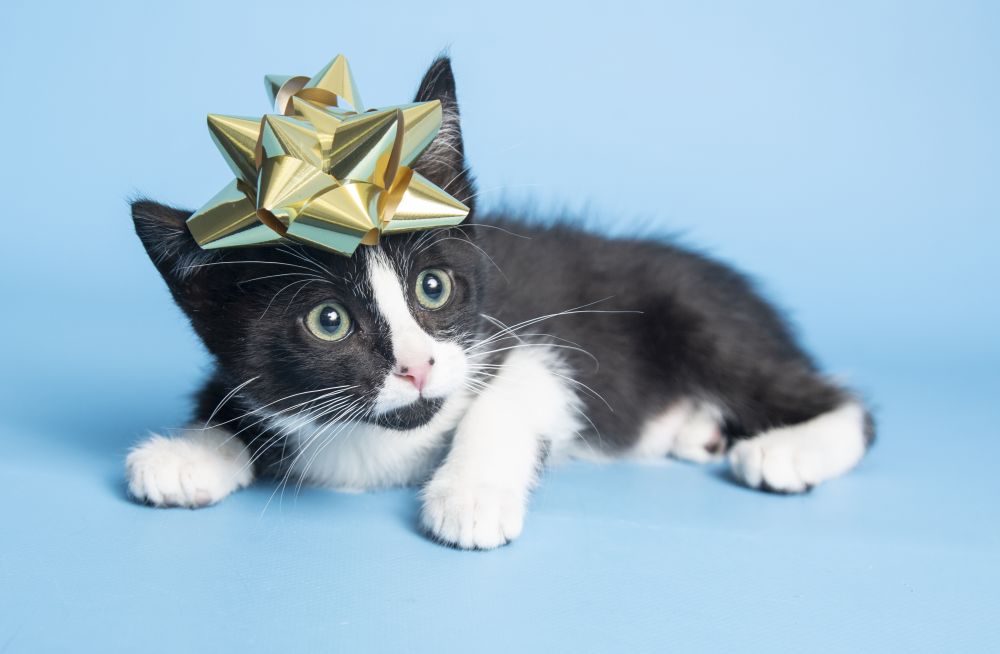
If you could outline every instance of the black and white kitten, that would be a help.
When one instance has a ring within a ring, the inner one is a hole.
[[[153,505],[194,507],[212,504],[263,475],[346,490],[422,485],[422,525],[435,539],[464,548],[494,548],[520,535],[530,492],[545,461],[565,457],[674,457],[703,462],[726,455],[735,478],[752,488],[797,493],[852,469],[873,439],[873,425],[863,404],[849,391],[823,377],[780,317],[738,272],[709,259],[666,243],[601,238],[566,226],[538,228],[504,216],[475,214],[458,228],[393,236],[348,258],[294,246],[209,252],[200,249],[184,225],[190,213],[143,200],[133,203],[134,226],[150,256],[215,361],[215,372],[200,394],[193,426],[172,437],[154,436],[131,451],[126,464],[130,494]],[[428,70],[415,99],[440,99],[444,109],[443,130],[414,167],[458,198],[473,203],[473,182],[466,165],[450,61],[441,57]]]

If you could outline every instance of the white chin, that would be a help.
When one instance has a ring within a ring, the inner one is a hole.
[[[428,389],[422,394],[409,382],[390,375],[386,380],[376,399],[374,412],[377,417],[420,404],[421,400],[435,402],[442,402],[450,393],[441,391],[437,389]]]

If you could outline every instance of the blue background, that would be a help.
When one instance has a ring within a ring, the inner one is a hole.
[[[0,240],[0,441],[0,651],[691,651],[996,651],[1000,634],[1000,531],[997,243],[1000,238],[1000,3],[928,2],[473,3],[299,2],[289,3],[6,3],[0,28],[3,236]],[[880,409],[881,441],[856,473],[801,497],[748,492],[727,482],[720,470],[667,462],[657,466],[572,464],[552,470],[534,499],[522,539],[501,551],[469,554],[434,546],[415,532],[415,490],[349,496],[309,489],[264,508],[273,486],[261,485],[206,511],[154,510],[129,503],[122,488],[122,457],[148,429],[181,426],[207,360],[131,231],[125,198],[136,191],[187,207],[197,207],[230,177],[203,126],[207,112],[250,114],[268,110],[260,77],[267,72],[311,74],[339,52],[348,54],[366,104],[408,101],[427,63],[446,45],[454,56],[468,151],[479,177],[482,205],[512,204],[541,216],[564,210],[613,233],[672,233],[752,272],[791,316],[826,367],[870,394]]]

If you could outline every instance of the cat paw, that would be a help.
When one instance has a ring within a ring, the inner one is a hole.
[[[713,414],[706,410],[697,410],[681,427],[676,434],[669,453],[672,457],[697,463],[706,463],[721,458],[725,450],[726,442],[719,425],[719,419]]]
[[[778,428],[735,444],[730,451],[729,460],[732,472],[738,480],[749,487],[780,493],[798,493],[807,491],[817,484],[845,473],[860,461],[866,449],[864,408],[852,403],[801,424]]]
[[[808,491],[813,485],[804,479],[797,461],[797,449],[792,443],[768,442],[759,438],[738,442],[729,452],[729,461],[732,472],[739,481],[750,488],[782,493],[798,493]]]
[[[156,435],[132,450],[126,458],[126,476],[130,495],[139,501],[160,507],[179,507],[196,508],[214,504],[236,490],[250,484],[254,477],[249,455],[240,441],[222,429],[187,430],[182,435],[171,438]]]
[[[720,458],[725,451],[726,440],[722,433],[720,425],[722,421],[721,411],[711,405],[698,403],[688,400],[681,400],[653,418],[640,434],[631,454],[641,460],[656,460],[668,455],[674,458],[699,463],[704,463]]]
[[[464,549],[492,549],[502,546],[521,535],[525,511],[525,501],[522,494],[509,490],[476,483],[445,482],[432,480],[424,490],[423,497],[424,503],[421,518],[422,527],[436,539],[443,543]]]

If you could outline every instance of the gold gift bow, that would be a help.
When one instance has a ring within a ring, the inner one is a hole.
[[[377,245],[379,235],[457,225],[468,215],[470,208],[409,167],[430,144],[440,129],[443,111],[438,100],[365,111],[345,57],[339,55],[313,78],[267,76],[264,81],[278,114],[268,114],[259,119],[218,115],[208,115],[209,133],[237,177],[187,220],[188,228],[200,246],[206,249],[268,245],[297,242],[349,256],[362,244]],[[340,98],[351,104],[352,111],[339,107]]]

